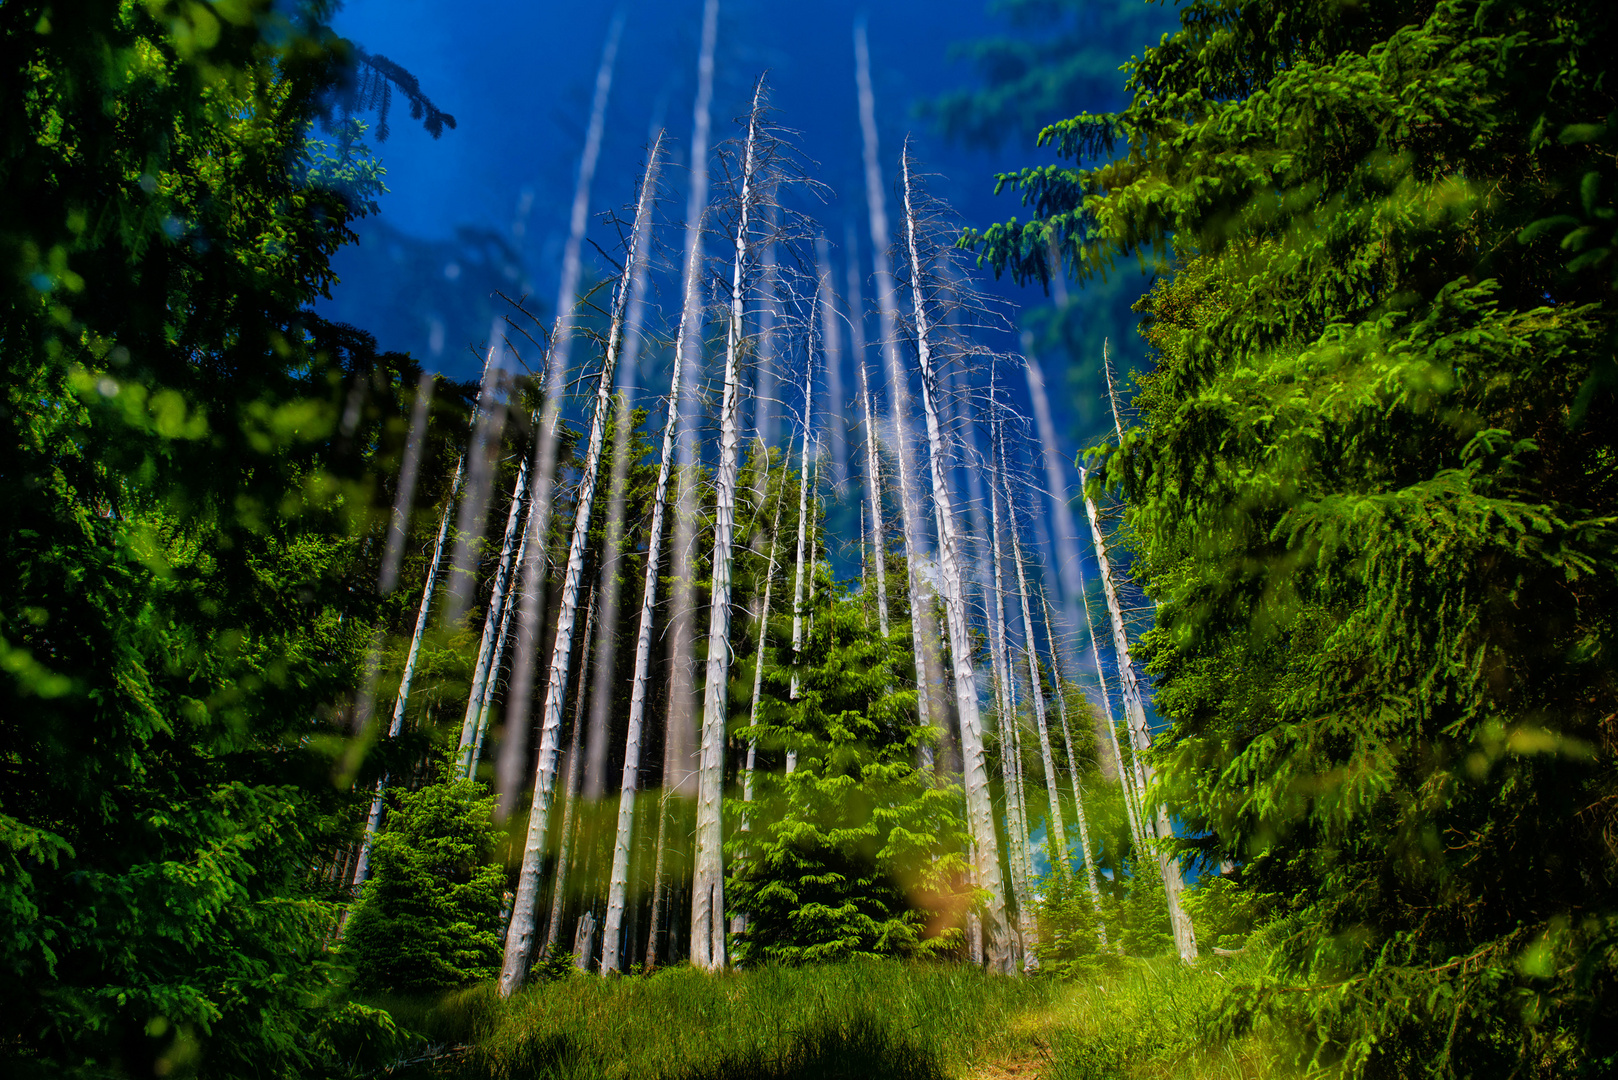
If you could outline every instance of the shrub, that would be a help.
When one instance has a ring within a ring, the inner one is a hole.
[[[497,832],[492,822],[493,799],[473,780],[452,780],[397,795],[385,828],[376,837],[372,859],[373,873],[354,907],[341,953],[353,968],[355,988],[363,992],[386,990],[413,992],[450,988],[496,976],[501,953],[500,916],[504,883],[504,871],[492,861]]]

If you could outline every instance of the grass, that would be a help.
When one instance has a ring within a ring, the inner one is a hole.
[[[903,1080],[1043,1078],[1050,1080],[1264,1080],[1275,1075],[1271,1047],[1255,1035],[1232,1041],[1211,1040],[1209,1023],[1228,984],[1218,970],[1185,970],[1173,961],[1124,962],[1120,969],[1077,984],[1038,978],[1005,979],[958,966],[869,963],[766,969],[710,976],[682,966],[648,976],[605,980],[580,976],[532,986],[504,1003],[485,985],[431,999],[373,1000],[435,1048],[392,1076],[457,1080],[785,1080],[876,1078]]]

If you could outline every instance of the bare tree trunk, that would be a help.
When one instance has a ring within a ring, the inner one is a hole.
[[[866,346],[863,329],[863,314],[860,299],[860,281],[855,254],[852,228],[849,235],[848,271],[849,285],[849,305],[853,355],[857,368],[863,421],[865,432],[865,477],[871,520],[878,626],[884,638],[891,632],[886,580],[886,533],[881,502],[881,479],[880,458],[866,362]]]
[[[899,316],[895,297],[896,289],[888,257],[889,229],[879,162],[874,96],[871,86],[869,52],[865,25],[862,20],[855,25],[856,78],[864,146],[864,158],[875,283],[882,328],[882,346],[889,383],[894,456],[907,563],[913,646],[917,677],[917,723],[924,728],[942,728],[942,703],[932,700],[941,677],[930,623],[932,591],[922,577],[920,564],[927,554],[927,540],[915,482],[915,471],[908,431],[909,397],[899,351]],[[931,771],[933,764],[932,744],[924,742],[920,755],[922,768]],[[998,892],[986,881],[983,885],[998,897]],[[995,939],[991,918],[990,939]]]
[[[555,330],[547,363],[541,422],[539,426],[530,528],[537,556],[524,574],[523,601],[505,742],[497,778],[497,813],[502,821],[515,801],[526,744],[530,695],[542,624],[544,550],[548,542],[558,449],[558,427],[573,333],[573,314],[580,270],[579,253],[588,212],[589,188],[599,153],[622,16],[615,19],[597,76],[592,112],[570,217],[570,233],[564,252]],[[552,687],[548,688],[533,797],[499,983],[500,997],[509,997],[524,982],[532,955],[538,899],[540,862],[547,845],[559,721],[548,700],[552,688],[565,692],[565,667],[558,687],[553,654]],[[573,613],[564,609],[558,624],[558,639],[571,639]],[[571,550],[564,585],[576,596],[578,572]],[[590,478],[591,491],[580,490],[579,509],[587,518],[592,501],[594,477]],[[593,426],[591,444],[599,460],[599,440]],[[608,398],[612,384],[610,378],[603,382]],[[600,400],[597,419],[603,422]]]
[[[930,326],[924,293],[923,270],[919,255],[912,199],[908,147],[901,156],[907,245],[911,269],[911,289],[933,493],[939,536],[940,571],[943,580],[962,746],[964,779],[968,808],[982,866],[979,871],[982,885],[991,895],[986,929],[992,940],[995,920],[1003,920],[1003,891],[1000,880],[998,850],[991,805],[971,639],[960,561],[961,541],[948,482],[948,468],[937,402],[937,380],[931,357]]]
[[[819,305],[825,356],[829,425],[832,442],[833,487],[840,494],[844,492],[848,476],[846,437],[846,403],[842,379],[843,363],[840,331],[827,242],[823,235],[816,238],[817,268],[821,292]]]
[[[755,151],[764,82],[762,76],[756,84],[748,127],[734,249],[724,378],[720,412],[720,451],[714,479],[716,495],[709,626],[694,860],[692,921],[692,964],[707,971],[726,967],[724,901],[722,800],[728,715],[728,686],[731,657],[730,638],[739,435],[740,370],[743,332],[744,276],[751,249],[749,231]]]
[[[806,547],[808,540],[809,504],[810,438],[812,427],[812,373],[806,387],[803,437],[800,467],[800,487],[798,508],[796,562],[793,608],[793,631],[792,642],[794,665],[798,662],[803,640],[804,618]],[[785,770],[789,774],[795,771],[797,754],[795,748],[788,747]],[[798,692],[797,675],[791,677],[790,698],[796,700]]]
[[[636,797],[638,786],[654,624],[660,578],[662,548],[671,469],[673,463],[683,363],[683,350],[676,348],[658,477],[654,494],[643,583],[643,602],[638,626],[636,652],[627,729],[607,915],[603,937],[604,957],[610,956],[616,964],[625,903]],[[660,895],[654,895],[653,921],[648,950],[647,967],[655,966],[655,945]],[[664,808],[660,799],[659,814],[657,874],[661,883]],[[603,971],[615,970],[604,963]]]
[[[1000,511],[1000,485],[996,479],[990,486],[991,528],[994,603],[991,609],[991,650],[1000,725],[1000,751],[1003,785],[1007,809],[1008,860],[1015,900],[1020,914],[1026,907],[1024,838],[1027,834],[1020,821],[1017,790],[1015,681],[1009,657],[1008,628],[1004,599],[1007,591],[1004,580]],[[1001,467],[997,441],[992,460],[996,477]]]
[[[1087,590],[1081,573],[1079,580],[1079,597],[1087,635],[1091,648],[1092,662],[1096,670],[1106,729],[1113,755],[1119,766],[1118,774],[1133,840],[1137,847],[1144,849],[1147,839],[1141,803],[1145,782],[1138,772],[1141,763],[1132,757],[1126,765],[1117,736],[1117,725],[1112,708],[1111,695],[1104,676],[1098,644],[1089,607]]]
[[[567,776],[559,850],[553,878],[552,904],[546,939],[546,949],[558,942],[567,900],[566,894],[581,788],[581,749],[583,722],[584,676],[588,669],[592,642],[590,638],[597,610],[587,595],[585,603],[587,613],[580,667],[579,691],[575,709],[575,717],[566,766]]]
[[[411,688],[411,683],[428,619],[432,596],[436,585],[451,513],[454,508],[464,469],[464,456],[458,462],[437,535],[423,588],[423,593],[388,732],[388,739],[396,738],[401,730]],[[370,851],[379,825],[388,777],[384,775],[378,780],[352,880],[353,887],[363,884],[368,876]]]
[[[1016,698],[1015,674],[1013,672],[1007,688],[1008,711],[1001,729],[1001,764],[1007,804],[1008,864],[1011,875],[1011,888],[1018,911],[1016,937],[1025,962],[1034,936],[1031,927],[1032,869],[1028,852],[1030,837],[1023,796],[1020,727]]]
[[[1097,920],[1098,937],[1104,949],[1108,944],[1108,937],[1102,917],[1102,908],[1096,864],[1081,790],[1080,771],[1070,730],[1065,691],[1056,639],[1052,631],[1049,600],[1041,597],[1048,642],[1050,642],[1052,670],[1064,743],[1070,770],[1070,776],[1080,837],[1081,853],[1087,873],[1087,882]]]
[[[1027,664],[1031,690],[1031,702],[1037,728],[1051,814],[1051,823],[1047,835],[1051,842],[1053,868],[1064,874],[1069,870],[1067,841],[1060,806],[1059,793],[1037,658],[1036,637],[1030,608],[1028,586],[1009,478],[1003,471],[1001,477],[1007,502],[1013,561],[1016,567]]]
[[[659,953],[658,940],[668,902],[669,885],[666,879],[666,833],[672,799],[669,787],[666,782],[660,793],[658,804],[658,828],[653,858],[654,870],[650,921],[644,967],[646,971],[652,971],[657,965]]]
[[[418,380],[386,541],[378,575],[378,593],[382,596],[390,595],[396,586],[408,532],[425,441],[435,377],[424,370]],[[383,627],[377,625],[368,648],[360,688],[356,694],[351,731],[362,736],[368,735],[374,714],[377,683],[380,676],[381,652],[385,634]],[[350,778],[358,765],[364,742],[363,738],[350,742],[339,771]],[[346,874],[338,880],[350,882]]]
[[[1149,786],[1153,771],[1142,757],[1151,746],[1151,735],[1146,720],[1138,682],[1133,668],[1130,645],[1096,505],[1086,492],[1085,500],[1104,591],[1112,624],[1123,701],[1135,759]],[[1160,845],[1174,834],[1166,807],[1158,803],[1155,823],[1149,817],[1142,825],[1155,825],[1156,857],[1162,875],[1175,943],[1183,963],[1196,963],[1197,947],[1193,926],[1180,901],[1184,886],[1179,862]],[[1080,468],[1081,489],[1087,483],[1086,469]]]
[[[761,696],[768,626],[776,567],[777,542],[784,494],[783,490],[778,492],[777,504],[771,529],[771,538],[767,562],[765,589],[757,617],[758,635],[755,656],[755,668],[749,710],[749,728],[757,725],[757,706]],[[743,777],[743,803],[750,806],[753,799],[757,744],[756,738],[750,735]],[[737,915],[732,919],[731,932],[738,935],[746,929],[745,916]],[[750,818],[744,814],[738,830],[744,834],[750,832]],[[766,448],[765,464],[769,461]]]
[[[580,254],[588,217],[589,193],[600,150],[622,19],[617,16],[612,25],[597,74],[591,113],[570,213],[569,235],[563,250],[556,319],[544,364],[543,394],[532,471],[528,533],[531,549],[528,562],[520,568],[521,600],[505,729],[496,771],[496,821],[505,823],[521,794],[522,777],[528,757],[529,722],[534,682],[545,622],[545,582],[558,452],[558,423],[569,370],[579,278],[581,273]],[[501,997],[508,997],[524,980],[533,938],[537,882],[519,877],[517,895],[514,899],[499,990]],[[547,756],[542,753],[540,771],[545,773]],[[530,814],[530,824],[545,817]],[[548,755],[554,767],[555,746]]]
[[[676,434],[675,514],[671,560],[673,582],[670,621],[671,691],[665,722],[663,796],[668,806],[683,815],[680,805],[666,800],[696,798],[697,767],[694,731],[696,549],[699,512],[697,489],[701,471],[697,442],[697,389],[703,357],[703,317],[701,287],[703,256],[703,218],[708,197],[708,143],[710,128],[709,106],[712,94],[713,46],[717,29],[717,0],[709,0],[704,11],[703,50],[699,63],[698,100],[691,154],[691,184],[688,192],[681,314],[676,350],[682,350],[691,375],[678,401],[680,421]]]
[[[702,256],[701,231],[708,190],[707,166],[718,8],[718,0],[706,0],[701,34],[691,156],[692,182],[688,193],[680,327],[677,334],[667,416],[649,542],[621,790],[603,950],[616,964],[623,916],[647,686],[668,485],[683,413],[684,390],[682,376],[689,349],[700,348],[700,336],[690,324],[700,319],[698,290]],[[646,957],[646,968],[655,967],[662,904],[667,805],[674,779],[665,768],[659,807],[659,822],[654,863],[654,894]],[[672,737],[678,707],[672,694],[666,722]],[[681,528],[676,528],[675,559],[679,570]]]
[[[515,552],[526,538],[519,527],[528,483],[529,462],[524,455],[514,486],[499,560],[493,582],[459,742],[456,774],[460,777],[468,776],[472,767],[473,748],[476,741],[484,696],[495,662],[496,638],[502,635],[506,620],[504,616]]]
[[[1080,540],[1069,501],[1062,454],[1058,448],[1056,430],[1052,416],[1042,368],[1025,341],[1025,372],[1041,447],[1055,530],[1058,574],[1062,595],[1064,633],[1076,637],[1079,627],[1079,606],[1085,602]],[[1114,732],[1110,746],[1111,760],[1104,754],[1099,758],[1103,776],[1110,778],[1122,768]],[[1052,281],[1062,282],[1059,264]]]
[[[424,370],[418,380],[404,455],[401,466],[384,554],[379,572],[379,592],[384,595],[391,594],[396,585],[404,550],[424,446],[434,386],[434,375]]]
[[[508,598],[503,610],[499,630],[490,662],[490,670],[485,680],[478,704],[478,712],[472,745],[469,749],[464,775],[471,777],[476,775],[489,725],[493,699],[496,691],[517,598],[513,595]],[[521,530],[519,541],[513,564],[514,568],[523,566],[528,546],[529,531],[525,523]]]

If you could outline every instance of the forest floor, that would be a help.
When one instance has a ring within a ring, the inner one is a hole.
[[[502,1003],[486,985],[434,998],[376,999],[411,1036],[408,1051],[395,1056],[415,1064],[378,1070],[403,1080],[619,1080],[830,1080],[889,1077],[899,1080],[1122,1080],[1263,1080],[1274,1075],[1272,1057],[1250,1038],[1239,1044],[1210,1043],[1208,1020],[1228,984],[1218,971],[1187,971],[1172,963],[1140,962],[1075,983],[1045,977],[1004,979],[961,967],[873,962],[743,972],[714,977],[684,967],[610,981],[578,976],[533,986]]]

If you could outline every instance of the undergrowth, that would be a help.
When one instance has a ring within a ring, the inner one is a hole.
[[[686,967],[609,980],[580,975],[531,986],[505,1002],[486,984],[438,997],[368,998],[417,1038],[408,1055],[387,1070],[390,1077],[465,1080],[786,1080],[875,1078],[941,1080],[951,1077],[1039,1076],[1056,1080],[1230,1080],[1279,1076],[1277,1056],[1262,1034],[1226,1039],[1215,1027],[1230,985],[1224,960],[1187,970],[1171,958],[1145,961],[1122,958],[1072,982],[1046,977],[1006,979],[961,966],[876,962],[761,969],[710,976]]]

